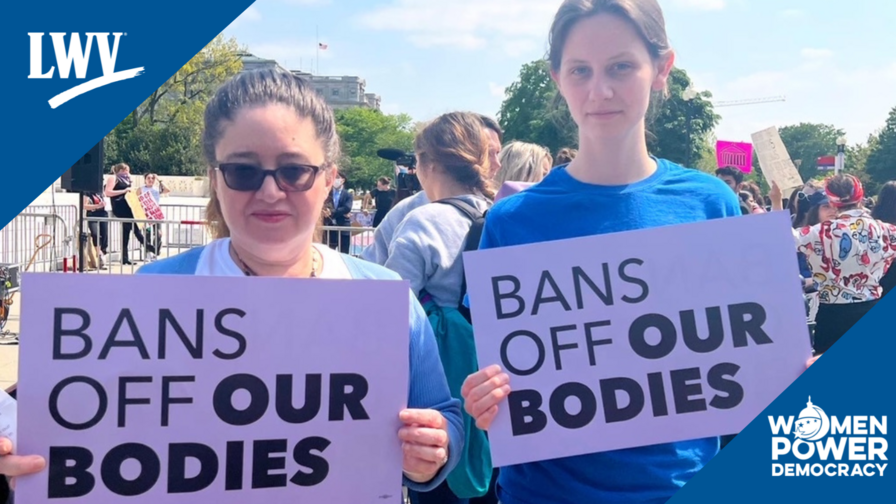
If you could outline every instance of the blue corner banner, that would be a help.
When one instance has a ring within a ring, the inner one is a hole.
[[[891,294],[884,298],[829,350],[825,353],[668,502],[672,504],[752,504],[791,503],[799,500],[815,503],[880,503],[896,501],[894,468],[889,467],[888,434],[888,418],[896,414],[896,398],[893,359],[896,354],[896,297]]]
[[[252,4],[253,0],[186,1],[178,0],[155,0],[146,2],[111,0],[89,0],[81,2],[32,0],[5,4],[0,39],[6,58],[3,83],[5,122],[3,141],[5,155],[0,170],[0,188],[4,189],[0,207],[0,229],[4,226],[65,172],[179,69]],[[90,47],[89,59],[68,61],[78,47],[84,52]]]

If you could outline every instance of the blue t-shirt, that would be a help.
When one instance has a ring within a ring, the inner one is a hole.
[[[658,160],[658,170],[646,180],[624,186],[600,186],[583,183],[575,179],[562,167],[555,169],[539,184],[498,202],[488,213],[480,249],[495,248],[694,222],[741,215],[739,202],[733,191],[719,179],[692,169],[687,169],[665,160]],[[719,451],[719,438],[708,438],[565,458],[502,468],[499,477],[499,497],[503,504],[661,503],[667,500]]]

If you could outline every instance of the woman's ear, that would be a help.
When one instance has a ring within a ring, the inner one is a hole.
[[[668,80],[674,66],[675,58],[675,52],[670,50],[669,53],[658,61],[657,75],[652,86],[653,91],[661,92],[667,90]]]
[[[325,176],[325,186],[328,192],[331,190],[334,184],[337,174],[337,168],[335,165],[331,165],[326,168],[324,172]]]
[[[207,171],[207,175],[209,179],[210,189],[211,189],[217,192],[217,171],[215,168],[209,167]]]

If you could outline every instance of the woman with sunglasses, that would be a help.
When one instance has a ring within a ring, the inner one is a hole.
[[[142,267],[138,273],[232,276],[261,276],[332,279],[400,279],[397,275],[379,266],[361,261],[312,243],[323,207],[335,179],[340,147],[332,112],[312,88],[288,72],[269,69],[239,74],[219,89],[206,108],[203,150],[208,163],[211,189],[208,217],[216,240],[208,245]],[[403,449],[404,486],[417,491],[427,491],[439,485],[455,465],[463,443],[460,403],[451,397],[432,330],[420,305],[409,292],[409,356],[410,374],[407,409],[395,412],[404,425],[395,437]],[[0,473],[13,477],[41,470],[46,463],[41,457],[0,456]],[[0,437],[0,454],[9,453],[9,441]]]

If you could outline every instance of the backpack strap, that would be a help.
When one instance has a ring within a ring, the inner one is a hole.
[[[488,211],[482,212],[474,206],[459,198],[447,198],[434,202],[449,205],[455,208],[467,217],[472,222],[471,227],[466,237],[463,252],[473,251],[478,250],[484,228],[485,216]],[[467,285],[465,273],[462,279],[460,303],[458,305],[458,309],[467,320],[471,321],[470,309],[465,306],[464,302],[467,292]]]

